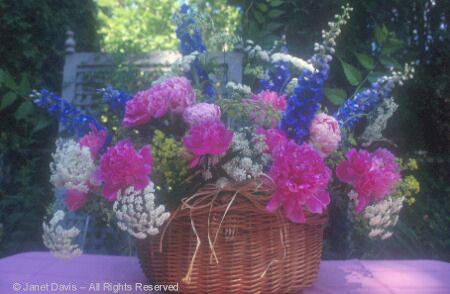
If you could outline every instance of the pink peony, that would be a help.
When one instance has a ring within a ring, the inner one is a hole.
[[[193,126],[189,131],[187,135],[183,138],[183,142],[189,152],[196,156],[191,165],[195,166],[198,161],[200,156],[209,154],[212,155],[217,155],[224,154],[228,150],[231,145],[233,136],[233,132],[227,130],[225,126],[219,121],[207,121]]]
[[[183,120],[190,125],[194,125],[199,124],[206,121],[220,120],[221,114],[220,107],[214,104],[204,103],[199,103],[191,106],[186,109],[183,114]]]
[[[107,136],[107,132],[104,130],[98,131],[95,126],[91,126],[91,131],[80,139],[80,145],[88,147],[90,150],[92,159],[95,159],[98,153],[105,143]]]
[[[336,119],[333,117],[323,113],[318,113],[314,118],[311,125],[310,130],[310,143],[314,145],[318,150],[321,154],[321,155],[325,157],[330,154],[337,150],[341,137],[339,125]]]
[[[144,124],[148,122],[153,118],[159,118],[163,116],[168,110],[169,106],[169,102],[164,95],[157,91],[152,88],[144,91],[138,92],[131,100],[127,102],[125,109],[125,116],[123,122],[123,126],[126,128],[131,127],[135,127]]]
[[[194,90],[191,85],[190,81],[184,77],[174,77],[158,84],[157,84],[151,88],[158,93],[163,96],[168,100],[171,111],[178,114],[182,114],[186,108],[194,104],[196,100],[196,95]]]
[[[275,149],[276,147],[282,143],[284,143],[288,140],[287,136],[285,132],[279,129],[273,128],[266,130],[262,128],[261,128],[257,130],[257,134],[262,134],[266,137],[265,141],[268,147],[267,151],[266,152],[271,154]]]
[[[254,96],[252,98],[254,101],[259,102],[266,106],[270,106],[274,108],[276,110],[281,112],[286,110],[287,106],[286,96],[279,96],[276,92],[267,90],[265,90]]]
[[[130,141],[126,140],[122,140],[113,147],[108,148],[107,152],[102,157],[100,161],[100,177],[104,184],[104,196],[110,201],[115,201],[117,197],[117,192],[130,186],[134,186],[135,189],[143,189],[148,185],[149,181],[148,175],[151,173],[153,160],[152,157],[151,146],[147,145],[142,148],[139,153],[135,150]]]
[[[364,150],[351,149],[346,155],[346,160],[340,162],[336,169],[337,177],[342,181],[351,185],[358,194],[358,204],[355,210],[359,213],[363,211],[368,204],[382,200],[385,196],[391,192],[400,178],[399,167],[395,160],[395,156],[386,149],[379,148],[372,154]]]
[[[68,208],[72,211],[76,211],[82,208],[86,205],[88,198],[88,194],[77,190],[71,189],[72,190],[68,190],[65,201]]]
[[[313,146],[308,144],[299,145],[292,141],[286,141],[278,146],[273,153],[273,164],[269,172],[269,174],[276,183],[276,191],[273,195],[267,206],[268,212],[274,212],[282,205],[287,218],[296,223],[304,223],[306,220],[304,212],[305,208],[314,213],[323,213],[330,202],[330,197],[327,189],[331,176],[331,171],[325,164],[323,159]]]

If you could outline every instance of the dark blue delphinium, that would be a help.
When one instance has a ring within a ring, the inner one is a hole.
[[[207,51],[206,45],[203,42],[200,29],[196,25],[196,21],[191,8],[187,4],[183,4],[180,10],[180,19],[175,33],[180,41],[180,51],[184,56],[195,52],[203,53]],[[216,95],[216,90],[214,87],[213,82],[209,77],[208,73],[198,59],[195,59],[191,65],[191,72],[187,73],[187,78],[194,82],[198,82],[202,87],[203,93],[207,96],[209,101],[212,102]]]
[[[289,64],[283,61],[280,61],[273,63],[271,68],[268,72],[269,80],[260,80],[261,90],[268,90],[276,92],[281,95],[285,87],[291,78],[291,74],[289,68]]]
[[[70,135],[76,135],[81,136],[89,132],[91,126],[95,126],[99,130],[106,128],[94,118],[85,114],[80,110],[67,101],[63,99],[54,93],[46,89],[43,89],[39,91],[33,91],[32,96],[34,99],[34,103],[39,107],[47,110],[49,114],[57,118],[63,127],[63,131]]]
[[[111,107],[112,109],[117,111],[123,114],[127,101],[131,100],[133,96],[131,96],[126,93],[119,90],[115,89],[110,86],[105,87],[107,88],[99,89],[98,91],[102,96],[104,102],[108,103]]]

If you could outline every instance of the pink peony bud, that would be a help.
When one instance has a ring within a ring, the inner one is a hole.
[[[336,119],[333,117],[323,113],[318,113],[314,118],[311,124],[310,131],[310,143],[314,145],[320,153],[321,155],[325,157],[337,150],[338,148],[341,137],[339,125]]]

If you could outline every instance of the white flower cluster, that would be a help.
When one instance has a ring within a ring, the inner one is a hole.
[[[259,59],[265,62],[270,62],[271,58],[270,57],[270,52],[264,50],[258,45],[254,45],[254,42],[250,40],[247,40],[247,45],[244,49],[244,50],[250,57]]]
[[[285,88],[283,95],[285,95],[287,97],[291,96],[294,92],[294,91],[298,84],[298,78],[292,78],[288,83]]]
[[[231,178],[236,181],[243,181],[249,179],[255,178],[263,173],[263,167],[267,164],[270,159],[270,156],[264,152],[267,148],[264,136],[255,134],[250,128],[242,128],[241,131],[235,133],[232,144],[232,150],[238,152],[240,154],[222,166],[224,169]],[[250,141],[247,137],[247,134],[250,134]]]
[[[391,69],[391,75],[389,76],[385,76],[381,77],[376,81],[379,83],[388,83],[390,87],[391,88],[392,88],[397,84],[401,86],[405,83],[403,82],[409,79],[413,79],[415,70],[412,63],[410,64],[406,63],[404,67],[403,71],[397,71],[392,68]]]
[[[342,15],[335,15],[335,22],[328,22],[329,29],[328,31],[322,30],[322,34],[323,44],[315,43],[314,46],[314,51],[320,56],[327,62],[329,62],[333,59],[331,55],[335,53],[336,39],[341,32],[341,27],[345,25],[350,17],[350,13],[354,9],[347,4],[346,6],[342,6]],[[313,61],[318,61],[317,59]]]
[[[113,206],[113,210],[117,219],[118,226],[121,230],[126,231],[131,235],[139,239],[144,239],[149,235],[155,235],[159,233],[158,227],[159,227],[170,217],[170,213],[165,211],[165,207],[162,205],[155,207],[154,183],[150,182],[148,186],[143,190],[135,190],[132,186],[127,188],[124,192],[119,193],[118,197]]]
[[[368,125],[361,136],[361,140],[363,141],[363,146],[367,146],[371,145],[374,141],[387,141],[387,139],[383,137],[382,132],[386,127],[388,119],[392,116],[397,109],[399,105],[395,103],[394,98],[391,97],[383,100],[379,106],[369,115],[368,120],[369,121]]]
[[[195,60],[200,53],[196,51],[193,52],[187,55],[183,56],[174,63],[171,67],[171,72],[175,74],[176,75],[181,75],[189,71],[190,71],[192,62]]]
[[[252,95],[252,92],[250,87],[246,85],[238,83],[232,82],[231,81],[226,84],[226,88],[233,92],[235,92],[244,96],[248,96]]]
[[[394,197],[390,196],[375,204],[367,206],[363,213],[363,217],[368,221],[369,233],[369,238],[380,238],[384,240],[392,236],[392,228],[397,224],[399,217],[400,210],[402,209],[405,198],[403,197]]]
[[[290,63],[301,72],[306,69],[312,72],[314,71],[314,66],[310,63],[300,58],[292,56],[293,55],[282,53],[275,53],[271,55],[272,63],[274,63],[280,61],[282,61]]]
[[[57,147],[56,152],[52,154],[53,160],[50,164],[51,176],[50,181],[54,186],[58,188],[62,187],[68,189],[74,189],[83,192],[89,192],[88,183],[96,168],[91,156],[91,153],[88,147],[83,146],[71,139],[64,142],[60,140],[57,141]]]
[[[70,258],[78,256],[82,254],[82,252],[78,244],[72,243],[73,239],[77,237],[80,232],[78,228],[74,227],[69,229],[65,229],[61,226],[60,222],[64,219],[65,213],[61,210],[57,210],[54,214],[52,218],[47,225],[44,221],[43,226],[43,242],[46,247],[51,251],[54,256],[61,258]]]

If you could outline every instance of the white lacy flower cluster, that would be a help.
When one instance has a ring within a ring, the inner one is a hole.
[[[383,200],[375,204],[370,205],[364,210],[363,217],[367,220],[367,224],[369,228],[369,238],[380,238],[384,240],[392,236],[392,231],[393,227],[397,224],[399,218],[399,214],[403,206],[403,203],[405,199],[404,197],[396,197],[388,196]],[[350,199],[357,199],[358,195],[355,191],[351,191],[349,194]]]
[[[263,151],[267,150],[267,146],[265,142],[265,136],[256,134],[249,128],[243,128],[234,134],[232,145],[232,151],[236,151],[240,154],[222,166],[224,169],[231,178],[236,181],[243,181],[257,177],[263,173],[263,167],[267,164],[271,157]]]
[[[329,63],[332,59],[332,55],[335,53],[336,39],[341,32],[341,27],[345,25],[350,17],[350,13],[354,9],[347,4],[346,6],[342,6],[342,15],[335,15],[335,22],[328,22],[329,29],[328,31],[322,30],[322,34],[323,44],[315,43],[314,46],[314,50],[317,54],[321,56]]]
[[[183,56],[174,63],[171,67],[171,72],[175,75],[181,75],[189,71],[190,71],[192,62],[195,60],[200,53],[196,51],[193,52],[187,55]]]
[[[270,62],[271,58],[270,57],[270,52],[267,51],[262,49],[261,46],[257,45],[256,46],[252,40],[247,40],[245,49],[244,47],[244,50],[250,57],[259,59],[265,62]]]
[[[64,142],[59,139],[56,144],[57,146],[56,152],[52,154],[53,160],[50,164],[51,176],[50,181],[55,187],[59,188],[74,189],[83,192],[88,192],[89,188],[88,185],[89,181],[96,169],[94,162],[91,157],[91,153],[88,147],[84,146],[83,147],[72,139]]]
[[[139,239],[144,239],[149,235],[155,235],[159,233],[159,227],[170,217],[170,213],[165,211],[165,207],[163,205],[155,206],[154,184],[151,181],[148,186],[143,190],[135,190],[132,186],[128,188],[123,192],[119,193],[118,197],[113,206],[113,210],[117,219],[118,226],[121,230],[126,231],[131,235]]]
[[[73,243],[73,239],[77,237],[80,232],[78,228],[74,227],[69,229],[65,229],[61,226],[60,222],[64,219],[65,213],[61,210],[57,210],[54,214],[52,218],[47,225],[44,221],[43,226],[43,242],[46,247],[57,257],[66,259],[78,256],[82,254],[82,252],[78,244]]]
[[[233,82],[229,82],[226,84],[226,88],[233,92],[235,92],[244,96],[248,96],[252,95],[252,92],[250,87],[246,85],[238,83]]]
[[[292,55],[284,53],[275,53],[271,55],[272,61],[272,63],[279,62],[277,61],[282,61],[290,63],[301,72],[306,69],[310,71],[314,71],[314,66],[310,63],[300,58],[292,56]]]

